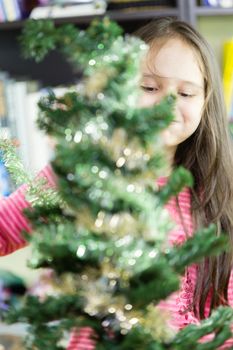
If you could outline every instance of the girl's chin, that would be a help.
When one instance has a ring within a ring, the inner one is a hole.
[[[165,132],[161,134],[162,140],[165,147],[174,147],[178,145],[179,144],[179,140],[178,139],[174,133]]]

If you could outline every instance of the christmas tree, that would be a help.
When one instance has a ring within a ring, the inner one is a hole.
[[[230,324],[233,319],[233,309],[221,307],[199,325],[190,325],[175,335],[167,325],[167,318],[156,307],[157,303],[179,288],[179,278],[186,266],[208,255],[217,254],[228,245],[224,236],[216,237],[214,225],[197,232],[181,246],[172,248],[166,243],[166,235],[173,225],[163,207],[171,196],[177,195],[184,186],[192,186],[192,177],[185,169],[179,168],[175,170],[164,187],[158,188],[156,180],[166,168],[159,133],[173,120],[172,109],[176,97],[170,95],[158,105],[151,108],[138,108],[137,103],[139,95],[140,61],[148,47],[138,38],[122,35],[122,31],[117,25],[106,18],[102,22],[94,21],[86,31],[67,25],[57,28],[49,21],[29,21],[23,33],[23,43],[27,56],[40,60],[55,47],[61,50],[76,67],[82,68],[83,78],[77,87],[58,98],[53,92],[39,101],[40,113],[37,124],[56,140],[55,156],[52,165],[58,179],[58,193],[47,187],[43,181],[36,182],[25,173],[13,152],[10,143],[5,140],[1,141],[0,147],[4,152],[5,162],[12,174],[21,174],[21,180],[28,183],[28,199],[33,207],[26,213],[33,223],[34,233],[27,237],[33,248],[33,256],[29,265],[34,268],[52,268],[55,272],[56,293],[41,300],[29,295],[21,309],[11,309],[5,317],[10,322],[27,322],[30,326],[29,335],[26,340],[26,348],[37,350],[64,350],[65,333],[75,327],[89,326],[93,328],[97,341],[96,349],[127,350],[135,349],[160,350],[165,349],[184,350],[188,348],[195,350],[215,349],[231,337]],[[213,339],[204,344],[199,344],[199,339],[210,333],[214,334]]]

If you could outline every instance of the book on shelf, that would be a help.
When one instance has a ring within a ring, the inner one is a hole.
[[[6,73],[1,73],[0,71],[0,127],[2,128],[6,128],[7,126],[7,113],[6,98],[6,94],[4,82],[7,76]]]
[[[10,177],[6,168],[4,164],[1,155],[1,151],[0,153],[0,198],[8,196],[11,192],[11,185]]]
[[[200,3],[200,5],[204,6],[213,7],[228,8],[232,8],[233,6],[233,0],[202,0]]]
[[[37,128],[36,119],[39,111],[37,104],[42,94],[39,83],[34,81],[12,79],[7,73],[0,72],[0,108],[1,114],[2,116],[4,111],[4,119],[0,117],[0,127],[2,135],[8,137],[16,142],[19,155],[24,165],[30,172],[35,173],[45,166],[49,161],[51,157],[52,151],[47,138],[42,131]]]
[[[44,18],[56,18],[71,17],[75,17],[91,15],[100,15],[106,13],[106,0],[94,0],[90,1],[82,1],[76,2],[72,4],[66,3],[62,3],[58,5],[40,6],[33,9],[29,17],[35,19]]]
[[[228,115],[231,121],[233,121],[233,39],[232,39],[225,42],[223,48],[223,85],[225,102]]]
[[[31,116],[31,110],[29,107],[29,102],[30,94],[38,90],[39,88],[35,82],[23,80],[17,80],[10,86],[11,90],[11,95],[14,97],[12,102],[12,111],[11,126],[14,122],[15,129],[15,133],[14,137],[19,140],[19,153],[24,164],[28,169],[31,166],[30,149],[31,146],[29,140],[31,132],[32,132],[31,127],[31,121],[30,119],[34,116]],[[32,136],[35,137],[35,135]]]
[[[38,103],[41,98],[48,95],[48,88],[41,88],[39,82],[32,80],[12,78],[8,73],[0,71],[0,136],[6,137],[12,139],[17,145],[18,153],[25,167],[30,173],[35,174],[45,166],[50,161],[53,156],[53,140],[49,139],[47,135],[37,127],[36,121],[38,116],[39,110]],[[67,87],[59,86],[52,89],[56,96],[62,96],[66,91],[76,89],[76,86]],[[1,192],[1,178],[0,180],[0,194]],[[0,155],[0,163],[1,161],[1,153]],[[1,176],[1,171],[3,167],[0,171],[0,178]]]
[[[3,4],[3,0],[0,0],[0,22],[5,22],[7,20],[5,10]]]
[[[5,87],[3,82],[1,79],[1,72],[0,74],[0,134],[4,137],[9,137],[9,125],[7,115],[7,107],[6,100]],[[0,198],[4,196],[8,196],[10,192],[10,189],[11,185],[9,176],[2,159],[1,149],[0,151]],[[2,73],[2,78],[6,79],[6,74]]]
[[[150,8],[169,7],[175,7],[176,3],[174,0],[124,0],[109,0],[107,9],[110,10],[131,10],[129,9],[137,10],[142,10]]]
[[[22,18],[20,5],[19,0],[0,0],[0,22],[10,21],[14,21],[18,20]]]

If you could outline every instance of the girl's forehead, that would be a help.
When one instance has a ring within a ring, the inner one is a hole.
[[[165,41],[156,41],[150,45],[149,49],[147,53],[142,62],[142,74],[147,77],[151,76],[169,79],[173,79],[190,82],[198,86],[203,87],[204,83],[204,78],[201,67],[200,60],[196,51],[187,43],[183,40],[179,38],[172,38]]]

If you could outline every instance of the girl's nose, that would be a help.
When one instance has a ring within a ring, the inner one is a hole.
[[[162,102],[162,100],[163,100],[170,95],[176,96],[176,94],[174,90],[168,89],[164,89],[166,90],[161,91],[156,95],[156,99],[155,103],[157,103],[157,104]]]

